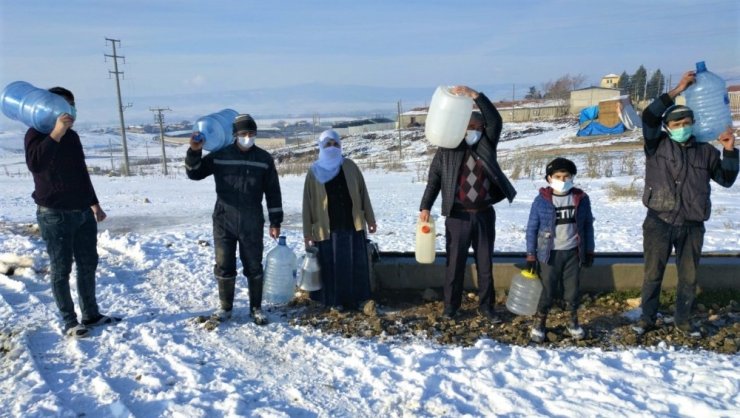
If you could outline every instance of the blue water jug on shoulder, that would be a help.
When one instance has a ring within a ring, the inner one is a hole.
[[[193,130],[195,132],[200,132],[200,137],[205,141],[203,148],[210,152],[216,151],[232,143],[233,141],[233,122],[238,114],[235,110],[229,109],[222,109],[224,110],[204,116],[196,120]]]
[[[707,142],[717,139],[721,132],[732,126],[732,121],[727,88],[724,80],[719,76],[707,70],[705,62],[696,62],[696,82],[687,88],[683,93],[686,100],[686,105],[693,110],[695,122],[693,128],[693,133],[698,142]]]
[[[50,133],[53,129],[57,119],[62,113],[73,114],[72,107],[63,97],[43,89],[38,88],[24,81],[17,81],[7,85],[0,95],[0,109],[4,115],[11,119],[18,121],[43,133]]]

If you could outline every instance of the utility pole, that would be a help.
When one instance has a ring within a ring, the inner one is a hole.
[[[118,58],[123,59],[125,64],[125,57],[117,55],[116,50],[116,43],[120,44],[120,40],[105,38],[106,42],[110,42],[112,46],[113,55],[104,54],[105,57],[109,57],[113,59],[114,68],[113,72],[109,70],[109,75],[114,74],[115,76],[117,93],[119,117],[120,119],[122,143],[124,159],[122,174],[125,176],[129,176],[129,163],[125,127],[123,114],[124,108],[121,98],[119,75],[123,75],[123,72],[118,71]],[[131,107],[130,103],[125,107]]]
[[[402,146],[401,129],[402,121],[401,117],[402,111],[401,102],[400,99],[397,103],[398,119],[398,126],[399,156],[399,163],[402,163],[403,160],[402,155]]]
[[[167,162],[165,150],[164,139],[164,126],[163,128],[164,120],[163,111],[172,111],[168,108],[150,108],[150,111],[156,112],[154,116],[155,122],[159,124],[160,130],[160,137],[162,156],[162,165],[163,173],[166,177],[168,173],[167,168]]]

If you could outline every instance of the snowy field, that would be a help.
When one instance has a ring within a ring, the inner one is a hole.
[[[94,330],[91,339],[71,340],[63,337],[45,271],[49,267],[42,240],[26,231],[35,220],[35,206],[30,196],[33,185],[24,163],[21,129],[0,134],[0,263],[17,265],[13,275],[0,275],[0,416],[183,416],[257,416],[261,417],[368,416],[614,416],[740,416],[740,357],[698,352],[665,345],[624,350],[560,349],[508,346],[486,339],[469,348],[440,346],[422,339],[347,339],[289,325],[278,307],[270,307],[268,327],[253,326],[247,314],[246,279],[238,279],[235,320],[209,333],[192,324],[191,317],[210,313],[217,301],[216,288],[212,278],[213,248],[200,243],[211,242],[210,214],[215,200],[213,180],[188,181],[181,166],[186,146],[167,146],[167,155],[181,160],[170,165],[171,176],[92,177],[99,198],[110,219],[99,225],[98,299],[102,310],[125,317],[123,324]],[[593,146],[602,161],[612,161],[611,177],[579,175],[575,182],[591,195],[595,219],[597,251],[642,251],[641,224],[646,212],[638,198],[614,198],[609,185],[642,187],[643,159],[640,152],[607,146],[639,139],[632,133]],[[377,241],[382,251],[412,251],[414,227],[425,180],[426,142],[404,140],[404,169],[387,172],[381,167],[364,171],[378,223]],[[574,141],[575,127],[542,123],[507,125],[504,133],[519,138],[500,143],[500,160],[509,162],[508,173],[524,155],[559,149],[562,156],[573,156],[584,175],[588,157]],[[517,199],[497,205],[496,251],[523,251],[526,219],[537,189],[545,184],[541,174],[549,157],[533,160],[537,174],[516,179]],[[740,181],[729,189],[713,186],[713,217],[706,225],[705,251],[739,253],[740,249]],[[286,221],[282,227],[296,253],[302,252],[300,216],[303,175],[281,176]],[[369,140],[354,137],[345,141],[346,152],[359,162],[388,158],[387,147],[397,142],[391,131],[385,139]],[[109,145],[118,143],[121,137],[80,132],[90,167],[110,168]],[[147,141],[152,135],[129,135],[129,153],[134,159],[159,156],[159,145]],[[638,171],[626,175],[623,162],[633,157]],[[515,134],[535,126],[535,134]],[[439,216],[440,200],[436,202],[432,215]],[[443,235],[437,241],[438,251],[444,248]],[[436,227],[443,233],[441,218]]]

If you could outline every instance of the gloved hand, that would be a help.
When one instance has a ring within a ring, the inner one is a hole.
[[[535,257],[533,256],[527,256],[524,271],[529,271],[535,273],[537,272],[537,262]]]
[[[588,268],[592,266],[594,261],[594,253],[586,253],[585,258],[582,262],[581,265],[583,267]]]

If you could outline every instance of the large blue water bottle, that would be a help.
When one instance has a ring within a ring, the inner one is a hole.
[[[729,105],[729,98],[725,81],[717,75],[707,70],[705,62],[696,62],[696,82],[683,91],[686,99],[686,105],[692,109],[695,121],[693,129],[693,134],[699,142],[707,142],[717,139],[720,133],[733,125]]]
[[[43,133],[49,133],[53,130],[57,118],[64,113],[72,114],[72,107],[63,97],[43,89],[37,88],[29,83],[22,81],[18,81],[8,84],[0,95],[0,109],[4,115],[11,119],[16,120]]]
[[[291,249],[286,245],[286,236],[279,236],[278,245],[269,251],[265,257],[264,278],[263,297],[266,302],[274,304],[281,304],[289,302],[294,297],[296,284],[295,279],[295,275],[297,267],[297,260],[295,255]]]
[[[229,109],[222,109],[224,110],[204,116],[196,120],[193,130],[201,133],[205,142],[204,149],[211,152],[216,151],[232,143],[233,141],[233,122],[238,114],[235,110]]]

